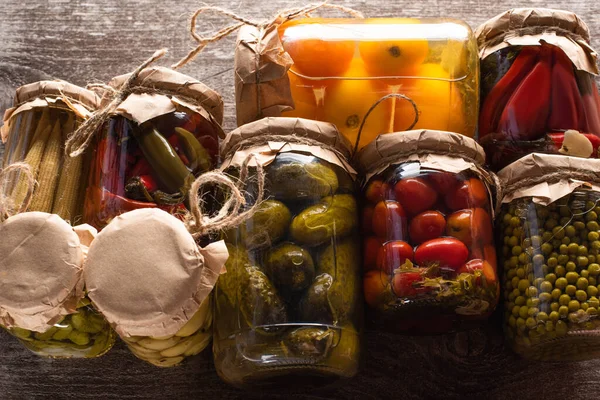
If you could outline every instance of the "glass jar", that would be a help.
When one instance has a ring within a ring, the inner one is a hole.
[[[176,215],[182,215],[186,208],[187,193],[195,176],[214,168],[218,162],[218,141],[221,134],[222,110],[223,104],[219,95],[201,83],[180,73],[164,68],[155,67],[144,70],[134,83],[142,93],[133,93],[119,106],[117,115],[108,120],[96,134],[92,163],[85,201],[85,221],[100,230],[116,216],[124,212],[142,208],[160,208]],[[109,85],[118,88],[129,75],[113,78]],[[145,87],[152,95],[143,93]]]
[[[0,255],[4,261],[0,266],[0,273],[3,277],[0,287],[0,308],[2,312],[0,323],[27,348],[39,356],[58,358],[91,358],[101,356],[113,346],[116,335],[102,315],[94,309],[84,291],[82,273],[86,243],[85,238],[93,234],[93,228],[83,225],[73,228],[57,215],[38,212],[26,212],[9,218],[0,225],[3,242],[0,246]]]
[[[599,357],[600,331],[599,304],[600,276],[600,160],[584,160],[568,157],[539,154],[531,154],[503,169],[498,175],[507,189],[499,218],[498,237],[502,247],[499,260],[503,267],[504,312],[504,328],[507,341],[518,354],[528,358],[544,360],[579,360]]]
[[[303,18],[284,23],[279,29],[282,46],[294,62],[288,73],[295,108],[281,115],[314,119],[334,123],[345,137],[353,144],[361,148],[376,138],[378,134],[413,129],[434,129],[457,132],[473,138],[476,129],[478,96],[478,59],[476,42],[469,26],[462,21],[447,19],[385,18],[361,19],[337,19]],[[376,106],[359,137],[359,129],[368,111],[383,97],[391,93],[406,95],[410,100],[393,97]]]
[[[491,314],[498,302],[499,290],[492,226],[493,210],[490,198],[493,188],[491,176],[480,167],[485,157],[482,149],[474,140],[449,132],[425,131],[411,131],[382,135],[362,150],[357,156],[364,174],[362,220],[364,290],[365,300],[369,307],[367,317],[375,326],[394,331],[422,333],[438,333],[470,327]]]
[[[331,124],[294,118],[267,118],[240,127],[227,136],[222,146],[223,168],[234,174],[249,153],[258,154],[259,163],[264,164],[267,199],[252,217],[236,229],[225,233],[225,238],[230,254],[226,267],[228,272],[220,277],[215,290],[215,321],[213,349],[216,369],[220,377],[229,384],[245,388],[282,388],[309,389],[354,376],[357,372],[360,357],[361,307],[357,206],[354,194],[354,172],[346,160],[350,153],[350,145]],[[254,189],[250,186],[248,196],[255,196]]]
[[[493,18],[478,28],[476,33],[480,47],[481,67],[481,107],[479,121],[479,138],[489,157],[488,162],[494,170],[498,170],[525,155],[533,152],[542,153],[563,153],[567,155],[598,158],[598,148],[600,144],[600,97],[594,78],[599,72],[596,63],[596,54],[590,46],[590,33],[585,23],[574,13],[559,10],[522,8],[510,10]],[[568,129],[584,133],[584,149],[574,152],[575,146],[571,144],[563,146],[564,134]]]
[[[2,138],[5,144],[4,166],[17,162],[23,161],[29,164],[38,183],[28,210],[57,214],[74,225],[82,222],[83,203],[89,160],[89,155],[85,154],[72,158],[64,155],[64,142],[79,125],[84,117],[89,116],[98,106],[99,98],[92,92],[63,81],[42,81],[23,86],[17,89],[14,101],[14,107],[8,110],[5,116],[5,124],[2,128]],[[16,204],[21,204],[25,197],[27,183],[24,176],[13,175],[12,180],[13,184],[5,187],[5,195],[13,199]]]

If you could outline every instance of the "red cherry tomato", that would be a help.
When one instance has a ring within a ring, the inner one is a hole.
[[[488,193],[486,187],[480,179],[472,178],[464,181],[453,190],[448,193],[445,198],[447,206],[452,210],[458,210],[467,208],[484,207],[488,201]]]
[[[459,182],[458,176],[452,173],[446,172],[441,172],[437,173],[432,173],[427,177],[429,181],[431,181],[435,189],[440,193],[444,195],[446,194],[457,186]]]
[[[390,190],[390,185],[380,180],[375,180],[370,182],[366,189],[365,196],[368,201],[373,204],[377,204],[378,202],[386,199],[387,195]]]
[[[473,273],[478,270],[482,271],[483,274],[488,284],[495,284],[497,280],[496,272],[493,267],[490,263],[484,260],[479,259],[475,259],[468,262],[462,266],[457,270],[457,274],[464,273]]]
[[[390,277],[382,271],[376,270],[372,270],[365,273],[363,281],[364,297],[367,304],[372,307],[377,307],[384,298],[386,293],[390,291]]]
[[[440,236],[444,233],[446,226],[446,221],[443,215],[437,211],[426,211],[420,214],[419,214],[412,219],[409,226],[409,235],[411,243],[415,244],[419,244],[428,240],[436,238]]]
[[[474,208],[458,211],[450,215],[447,220],[446,233],[460,240],[468,246],[477,245],[487,245],[493,243],[493,233],[491,219],[490,215],[482,208]]]
[[[438,264],[442,268],[447,268],[455,270],[465,263],[469,255],[469,251],[465,244],[455,238],[436,238],[428,241],[418,246],[414,255],[415,262],[420,266],[425,266],[434,264]]]
[[[371,236],[365,239],[363,243],[363,268],[366,270],[370,270],[377,269],[377,264],[378,254],[383,245],[383,240],[377,237]]]
[[[414,255],[412,246],[405,241],[397,240],[386,243],[381,247],[379,249],[377,257],[377,268],[391,275],[395,269],[398,268],[408,259],[412,261]]]
[[[374,207],[370,206],[365,206],[362,211],[362,222],[361,231],[365,234],[369,234],[373,231],[372,230]]]
[[[372,231],[378,236],[387,240],[401,240],[407,237],[407,221],[406,214],[402,206],[396,201],[385,200],[378,203],[375,207],[372,218]]]
[[[394,190],[397,198],[408,213],[414,215],[429,209],[436,203],[438,195],[436,191],[430,183],[424,179],[420,178],[407,178],[398,182],[395,186]]]
[[[394,275],[392,283],[392,287],[395,295],[401,298],[408,298],[416,296],[418,293],[426,291],[424,288],[418,288],[414,286],[414,284],[423,280],[422,276],[420,272],[401,272]]]

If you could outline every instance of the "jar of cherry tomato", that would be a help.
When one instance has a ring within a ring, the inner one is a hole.
[[[369,310],[368,317],[375,325],[396,331],[433,333],[468,327],[474,321],[485,319],[496,307],[499,293],[494,242],[492,233],[494,176],[481,168],[485,157],[483,150],[474,140],[454,133],[434,131],[410,131],[382,135],[363,149],[357,156],[365,179],[363,187],[364,202],[362,213],[364,293]]]
[[[480,50],[481,66],[481,108],[479,120],[479,138],[489,158],[488,162],[494,170],[498,170],[525,155],[533,152],[544,153],[561,153],[573,156],[598,158],[598,148],[600,144],[600,97],[594,78],[599,72],[597,65],[597,54],[590,46],[590,33],[586,24],[576,15],[568,11],[534,8],[523,8],[510,10],[491,19],[479,27],[476,32]]]
[[[578,360],[600,357],[600,319],[597,314],[600,307],[600,160],[587,160],[579,158],[533,153],[502,169],[499,174],[504,190],[498,230],[502,245],[499,261],[503,267],[504,312],[504,328],[507,341],[518,354],[528,358],[546,360]]]
[[[402,18],[340,19],[304,18],[283,23],[279,29],[282,46],[294,62],[288,72],[294,109],[281,115],[314,119],[334,123],[345,137],[360,149],[376,138],[379,134],[412,129],[434,129],[457,132],[470,137],[474,136],[477,122],[478,86],[478,61],[476,41],[470,27],[462,21],[449,20]],[[383,97],[393,93],[405,95],[410,101],[395,97],[385,100],[374,109],[371,118],[366,121],[359,138],[359,129],[369,109]],[[415,113],[419,117],[415,123]]]
[[[354,187],[355,172],[348,163],[350,145],[332,124],[296,118],[267,118],[240,127],[228,134],[222,146],[225,170],[235,176],[248,154],[253,153],[264,167],[268,198],[250,218],[236,229],[226,232],[225,238],[230,256],[226,265],[227,273],[219,278],[215,291],[214,361],[217,372],[225,382],[244,388],[272,388],[293,386],[305,390],[352,377],[357,373],[360,356],[360,333],[362,329],[362,305],[359,270],[358,211]],[[256,185],[249,182],[248,196],[255,196]]]
[[[84,210],[86,222],[100,229],[116,216],[135,209],[157,207],[176,215],[184,211],[188,192],[194,177],[215,167],[218,161],[218,140],[222,133],[223,103],[221,97],[214,91],[195,79],[172,70],[160,67],[145,68],[132,83],[131,94],[118,106],[115,116],[111,117],[96,134],[96,139]],[[130,75],[123,75],[113,79],[108,85],[119,89]]]

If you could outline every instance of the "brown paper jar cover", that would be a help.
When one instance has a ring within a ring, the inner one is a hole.
[[[10,217],[0,225],[0,280],[0,324],[8,328],[15,327],[38,332],[45,332],[64,316],[75,312],[77,303],[83,298],[83,254],[78,236],[69,224],[56,215],[38,212],[29,212]]]
[[[537,45],[542,41],[558,46],[566,53],[578,69],[594,74],[598,74],[597,59],[597,54],[590,46],[590,33],[586,24],[575,14],[569,11],[541,8],[516,8],[507,11],[489,20],[477,28],[475,33],[478,41],[480,58],[483,59],[494,52],[513,45]]]
[[[498,175],[505,190],[502,202],[508,203],[517,198],[532,197],[533,202],[544,205],[549,204],[572,192],[583,185],[596,191],[600,191],[600,159],[589,159],[559,155],[532,153],[512,163],[500,171]]]
[[[205,118],[214,120],[220,126],[223,121],[223,101],[220,95],[215,91],[196,79],[168,68],[162,67],[150,67],[141,71],[138,77],[133,82],[134,87],[143,87],[157,90],[167,92],[176,98],[178,94],[184,98],[177,100],[180,104],[201,113]],[[121,104],[117,110],[125,114],[134,114],[141,111],[136,109],[143,107],[151,107],[145,102],[137,104],[131,99],[141,96],[138,94],[133,94]],[[143,120],[148,120],[157,116],[165,114],[173,110],[169,110],[168,106],[174,107],[170,101],[165,104],[154,105],[155,110],[145,110],[154,114],[148,116]],[[131,74],[129,73],[112,78],[109,83],[110,87],[119,88],[128,79]],[[210,115],[204,115],[201,110],[196,110],[195,104],[186,103],[185,97],[193,99]],[[145,122],[132,118],[140,123]],[[128,110],[131,108],[137,108],[134,110]]]
[[[117,217],[101,232],[91,244],[85,266],[84,276],[89,298],[121,337],[142,336],[159,337],[173,335],[191,319],[202,303],[209,295],[228,257],[227,250],[223,242],[216,242],[200,250],[181,221],[166,212],[156,209],[140,209],[123,214]]]

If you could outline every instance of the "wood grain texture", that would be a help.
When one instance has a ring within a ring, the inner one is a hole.
[[[169,65],[187,53],[194,46],[187,32],[188,16],[201,3],[189,0],[23,0],[3,3],[0,18],[0,109],[9,106],[14,89],[22,84],[45,78],[62,78],[81,85],[91,81],[105,81],[118,74],[129,72],[157,48],[168,47],[171,53],[160,64]],[[409,337],[368,331],[365,340],[366,355],[361,375],[337,389],[297,397],[307,399],[454,398],[519,399],[588,399],[596,392],[600,374],[600,360],[575,363],[533,363],[518,359],[503,346],[499,317],[495,317],[480,329],[461,333],[427,337]],[[108,399],[186,398],[225,399],[262,397],[230,388],[221,382],[214,372],[210,352],[206,352],[181,367],[165,370],[149,366],[136,359],[120,343],[107,356],[93,360],[46,360],[31,355],[6,333],[0,331],[0,399],[75,398]],[[451,17],[464,19],[474,27],[489,18],[514,6],[514,1],[430,0],[403,3],[383,0],[339,1],[370,16]],[[232,67],[234,36],[208,47],[196,61],[181,70],[198,78],[221,93],[225,101],[225,131],[235,127]],[[564,0],[556,2],[521,1],[520,6],[543,6],[569,9],[579,14],[589,25],[595,35],[593,45],[600,49],[600,2],[587,0]],[[238,0],[210,2],[250,18],[261,19],[281,9],[299,5],[291,0],[254,1]],[[208,32],[230,21],[208,14],[200,26]],[[273,394],[270,399],[288,399],[290,394]]]

